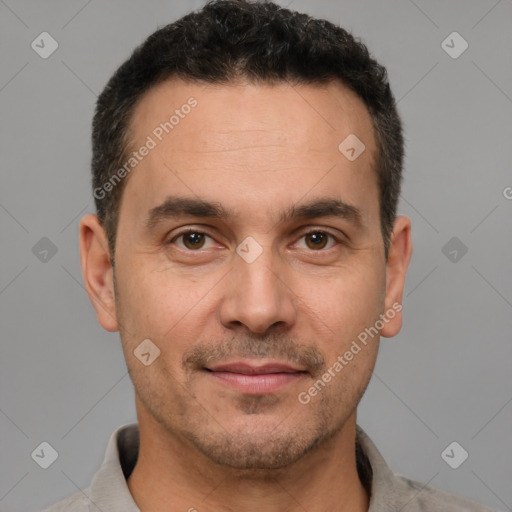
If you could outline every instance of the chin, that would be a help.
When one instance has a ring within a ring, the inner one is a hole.
[[[214,463],[240,471],[240,476],[244,475],[254,477],[258,475],[263,479],[269,470],[273,471],[289,467],[304,457],[317,447],[333,437],[339,429],[338,427],[329,429],[325,421],[320,421],[315,425],[303,421],[298,422],[294,414],[276,416],[271,414],[262,414],[258,417],[253,413],[249,416],[231,420],[227,430],[219,426],[214,432],[210,430],[212,426],[211,422],[198,429],[190,429],[187,436],[196,449]]]

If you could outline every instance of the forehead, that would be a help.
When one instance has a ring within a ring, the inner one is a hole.
[[[234,203],[226,206],[235,208],[263,201],[278,203],[284,194],[292,201],[308,194],[345,193],[353,203],[370,198],[378,202],[375,166],[376,148],[371,117],[365,105],[357,95],[338,82],[323,85],[259,84],[237,83],[215,85],[171,79],[149,90],[136,105],[131,121],[132,149],[136,150],[151,141],[152,148],[131,173],[125,193],[135,205],[146,209],[165,199],[166,194],[186,193],[210,200],[218,200],[220,196]],[[364,146],[361,156],[351,161],[343,151],[345,139],[357,150]]]
[[[221,139],[228,139],[232,145],[235,133],[250,130],[261,130],[261,136],[266,135],[273,143],[277,134],[274,130],[279,130],[279,140],[296,141],[296,147],[307,140],[308,144],[304,149],[332,149],[331,139],[324,136],[328,133],[337,136],[352,133],[359,134],[368,146],[373,144],[373,129],[371,117],[363,101],[349,88],[337,81],[326,84],[290,84],[282,81],[276,84],[236,82],[225,84],[208,84],[196,82],[187,82],[174,78],[154,86],[141,97],[134,110],[131,122],[135,140],[140,140],[157,129],[160,123],[170,122],[172,129],[168,134],[165,130],[163,136],[173,134],[169,139],[181,136],[180,143],[188,142],[192,145],[203,144],[205,151],[219,143]],[[188,117],[201,118],[202,128],[200,132],[195,131],[196,122],[181,122]],[[198,104],[191,109],[188,104],[193,101]],[[193,134],[192,138],[186,137]]]

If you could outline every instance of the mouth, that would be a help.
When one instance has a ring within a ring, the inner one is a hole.
[[[204,369],[209,376],[216,379],[222,384],[230,387],[244,394],[255,395],[260,395],[273,393],[301,380],[309,373],[305,370],[286,364],[273,361],[266,361],[262,364],[262,360],[253,360],[251,361],[238,361],[233,363],[213,365]]]

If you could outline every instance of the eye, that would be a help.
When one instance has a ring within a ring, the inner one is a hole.
[[[181,244],[177,244],[180,248],[193,251],[205,248],[205,244],[206,238],[212,239],[211,237],[205,233],[195,230],[190,229],[179,233],[168,242],[171,244],[181,239]]]
[[[170,245],[175,243],[182,249],[190,251],[197,251],[201,249],[207,249],[209,246],[205,246],[207,239],[214,240],[208,234],[194,229],[189,229],[176,234],[169,242]],[[315,251],[320,251],[326,248],[329,249],[341,241],[337,237],[327,232],[319,230],[313,230],[303,234],[300,238],[305,240],[305,248]],[[331,243],[331,247],[327,247],[330,239]]]
[[[306,233],[302,235],[301,239],[305,238],[306,248],[311,249],[315,251],[325,249],[328,243],[330,238],[334,243],[330,248],[334,245],[339,241],[335,236],[327,232],[318,230],[314,230]]]

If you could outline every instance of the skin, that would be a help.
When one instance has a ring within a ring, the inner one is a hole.
[[[115,284],[106,235],[95,215],[84,216],[80,228],[81,260],[85,284],[101,325],[108,331],[119,330],[127,365],[134,384],[141,442],[138,462],[127,484],[141,511],[186,510],[211,511],[368,510],[369,497],[359,479],[354,456],[356,408],[370,380],[377,356],[380,335],[374,338],[306,405],[299,403],[298,394],[307,390],[346,352],[357,335],[402,300],[405,276],[412,251],[410,221],[405,217],[396,218],[387,261],[380,227],[378,185],[374,169],[376,146],[371,118],[363,102],[342,84],[290,86],[237,83],[217,86],[183,82],[174,78],[151,89],[138,104],[132,120],[134,147],[140,147],[155,128],[192,96],[199,103],[138,165],[129,176],[121,203],[115,253]],[[199,366],[206,361],[224,363],[243,360],[257,365],[269,360],[289,363],[305,371],[295,380],[271,394],[243,394]],[[146,224],[149,213],[171,194],[216,202],[235,213],[233,217],[217,219],[189,216],[165,219],[148,231]],[[291,206],[323,198],[337,198],[361,210],[360,226],[346,218],[326,217],[279,221],[280,214]],[[350,133],[365,143],[366,150],[352,163],[337,148]],[[145,339],[150,339],[162,353],[147,367],[132,352]],[[251,264],[237,254],[237,246],[250,235],[263,251]],[[381,329],[380,336],[391,337],[399,332],[402,320],[400,311]],[[196,239],[174,238],[187,227],[207,235],[201,248]],[[339,239],[308,234],[322,230]]]

